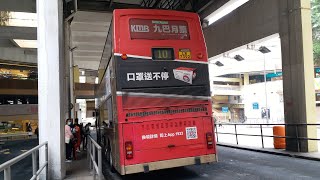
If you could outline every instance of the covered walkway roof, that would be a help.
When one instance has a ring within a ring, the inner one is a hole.
[[[71,38],[70,47],[73,51],[74,65],[77,65],[80,69],[97,70],[101,57],[103,48],[112,16],[112,10],[119,8],[142,8],[169,9],[202,13],[211,6],[221,2],[221,0],[203,0],[201,1],[195,0],[111,0],[64,0],[64,14],[65,18],[73,16],[71,27]],[[5,63],[9,62],[22,63],[27,63],[36,64],[37,60],[36,43],[37,35],[36,0],[2,0],[0,3],[1,20],[7,23],[0,25],[0,62]],[[13,15],[19,11],[19,16]]]

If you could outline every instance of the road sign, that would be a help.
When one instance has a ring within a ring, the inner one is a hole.
[[[253,103],[253,109],[259,109],[259,104],[257,103]]]
[[[228,113],[229,110],[228,107],[222,107],[222,112],[224,113]]]

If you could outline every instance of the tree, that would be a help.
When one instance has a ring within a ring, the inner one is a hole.
[[[315,65],[320,65],[320,0],[311,0],[312,10],[312,28],[313,32],[312,37],[313,35],[313,41],[314,61]]]
[[[0,26],[4,26],[7,25],[8,22],[10,17],[10,12],[6,11],[0,11]]]

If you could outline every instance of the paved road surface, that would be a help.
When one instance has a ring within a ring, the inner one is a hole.
[[[219,153],[219,162],[216,164],[184,167],[158,171],[146,174],[140,173],[142,174],[130,175],[121,179],[125,180],[210,180],[249,180],[272,179],[280,180],[305,179],[320,179],[320,162],[299,159],[288,157],[259,153],[223,147],[218,147]]]
[[[211,179],[218,180],[236,180],[277,179],[281,180],[304,179],[320,179],[320,162],[273,155],[222,147],[218,147],[219,153],[219,163],[213,164],[176,168],[152,172],[147,174],[141,173],[120,178],[124,180],[207,180]],[[0,149],[0,164],[22,153],[22,150],[27,150],[37,145],[37,140],[25,140],[23,141],[17,141],[8,143]],[[30,179],[32,170],[31,163],[31,157],[30,157],[13,167],[13,179],[21,180]],[[10,154],[5,154],[2,150],[5,149],[11,149],[4,152],[10,152]],[[3,180],[3,172],[0,175],[0,180]]]
[[[1,145],[0,150],[0,164],[1,164],[21,154],[27,150],[29,150],[38,145],[38,140],[34,139],[30,140],[22,140],[7,142],[6,141],[4,145]],[[13,166],[11,170],[12,178],[14,180],[29,180],[32,176],[32,159],[30,155],[29,157],[21,161],[17,164]],[[0,176],[0,180],[4,180],[3,173],[1,171]]]

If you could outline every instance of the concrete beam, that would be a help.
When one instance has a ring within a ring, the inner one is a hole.
[[[94,61],[100,61],[101,57],[101,54],[100,56],[98,55],[85,55],[75,56],[76,55],[73,56],[76,61],[80,61],[85,60],[85,61],[89,60]]]
[[[78,47],[74,50],[77,51],[82,51],[86,52],[91,51],[89,52],[96,51],[100,51],[102,52],[104,47],[102,46],[98,46],[84,45],[78,46],[74,45],[71,47]]]
[[[16,47],[16,46],[11,40],[7,39],[1,39],[0,37],[0,47]]]
[[[72,22],[77,23],[77,22],[92,23],[100,22],[102,24],[109,24],[111,22],[112,16],[113,15],[111,11],[111,13],[102,12],[92,11],[84,11],[78,10],[76,13]],[[78,4],[79,2],[79,0],[78,0]],[[89,0],[91,1],[93,0]]]
[[[30,52],[32,52],[31,50],[27,50],[20,48],[0,48],[0,59],[2,60],[13,61],[25,63],[29,63],[36,64],[37,62],[37,55],[33,53]]]
[[[0,5],[0,11],[8,11],[21,12],[25,12],[36,13],[36,0],[1,0]]]
[[[77,52],[73,52],[73,56],[76,57],[83,57],[81,56],[85,57],[88,56],[92,56],[101,58],[102,52],[96,51],[85,51],[87,52],[75,51]]]
[[[91,23],[73,23],[71,27],[71,30],[74,31],[79,31],[96,32],[103,32],[105,33],[104,36],[107,36],[107,33],[109,29],[109,25],[105,24],[101,22],[101,24],[99,25],[95,25],[97,24],[92,25]]]
[[[271,35],[275,34],[279,32],[279,10],[274,7],[279,7],[279,0],[257,0],[253,1],[250,1],[216,22],[204,29],[204,34],[207,46],[209,57],[212,57],[244,45]]]
[[[77,50],[81,50],[92,51],[90,50],[97,51],[103,51],[104,43],[95,43],[79,42],[73,42],[72,45],[72,47],[76,47]]]
[[[101,1],[83,0],[79,0],[78,3],[78,9],[82,11],[104,11],[111,12],[115,9],[129,8],[141,8],[140,5],[141,4],[132,4],[113,2],[112,5],[111,9],[108,1]]]
[[[84,36],[73,36],[72,39],[73,42],[77,42],[82,43],[84,42],[89,43],[93,43],[104,44],[106,41],[106,36],[101,37],[95,36],[96,37]]]
[[[210,3],[210,5],[203,10],[199,15],[201,19],[202,20],[206,18],[208,16],[213,12],[220,8],[221,7],[229,1],[230,0],[216,0],[212,3]]]
[[[19,39],[36,40],[37,38],[37,28],[33,27],[21,27],[5,26],[1,26],[0,29],[0,39]]]
[[[107,33],[105,32],[99,32],[83,31],[72,31],[72,37],[78,36],[82,36],[97,37],[107,37]]]
[[[75,65],[76,64],[79,62],[91,62],[89,63],[98,62],[96,63],[100,62],[101,58],[101,56],[74,56]]]
[[[89,61],[91,60],[86,60],[84,59],[80,61],[75,61],[75,63],[74,64],[78,66],[81,69],[96,70],[99,68],[100,61],[93,60]]]

